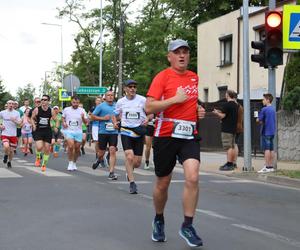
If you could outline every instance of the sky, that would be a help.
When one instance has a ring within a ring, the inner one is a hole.
[[[58,12],[55,8],[64,6],[64,0],[0,0],[0,76],[7,91],[10,91],[14,96],[19,86],[21,88],[30,83],[37,89],[45,77],[45,72],[48,74],[53,71],[56,65],[61,63],[61,28],[57,26],[42,25],[43,22],[47,23],[62,24],[63,36],[63,59],[64,63],[69,62],[71,53],[75,48],[73,38],[77,31],[77,27],[66,20],[61,20],[56,17]],[[100,0],[87,1],[88,7],[96,7],[100,6]]]

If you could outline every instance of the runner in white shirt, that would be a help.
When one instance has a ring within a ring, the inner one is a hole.
[[[0,119],[2,119],[2,123],[0,124],[0,128],[2,132],[1,137],[4,149],[4,153],[5,153],[3,161],[7,165],[8,169],[12,167],[11,163],[14,153],[15,148],[16,150],[17,144],[17,125],[21,123],[20,115],[19,112],[13,109],[14,101],[10,99],[7,103],[7,109],[0,112]]]
[[[76,164],[77,159],[80,153],[80,145],[81,147],[83,133],[82,132],[82,125],[83,121],[86,125],[88,122],[86,112],[81,108],[79,106],[80,101],[78,97],[74,96],[71,99],[71,106],[64,109],[62,116],[62,123],[64,130],[64,136],[67,141],[68,155],[69,162],[67,170],[72,171],[77,169]]]
[[[148,122],[148,118],[144,110],[146,98],[140,95],[136,94],[136,88],[137,82],[133,80],[128,80],[124,82],[126,96],[122,98],[117,101],[115,110],[115,114],[112,118],[113,123],[116,128],[118,128],[117,119],[121,119],[121,129],[120,131],[122,144],[126,159],[125,163],[127,174],[128,181],[130,182],[129,192],[132,194],[137,194],[137,186],[134,180],[133,172],[134,168],[140,167],[142,159],[144,142],[144,136],[146,132],[146,126]]]

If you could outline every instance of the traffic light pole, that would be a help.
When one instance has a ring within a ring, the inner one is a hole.
[[[250,90],[249,67],[249,14],[249,10],[248,8],[249,4],[249,0],[243,0],[243,95],[244,117],[244,164],[243,171],[252,171],[251,150],[251,123],[250,119],[251,115],[250,108]]]
[[[268,67],[268,92],[272,94],[274,98],[272,104],[276,111],[276,101],[277,103],[276,96],[276,68],[274,67]],[[277,154],[278,144],[277,133],[275,133],[274,144],[274,151],[275,155],[274,156],[274,169],[277,169]],[[276,0],[269,0],[269,10],[274,10],[276,7]],[[277,125],[277,113],[275,116],[276,122]]]

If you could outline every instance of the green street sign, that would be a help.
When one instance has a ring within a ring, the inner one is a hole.
[[[105,94],[107,92],[107,88],[106,87],[102,87],[86,86],[81,86],[77,88],[75,89],[77,90],[75,90],[77,94],[85,94],[96,95]]]

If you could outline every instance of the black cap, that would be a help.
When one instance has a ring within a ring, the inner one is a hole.
[[[137,82],[135,80],[129,79],[130,80],[126,80],[124,83],[125,86],[132,85],[130,84],[137,85]]]

